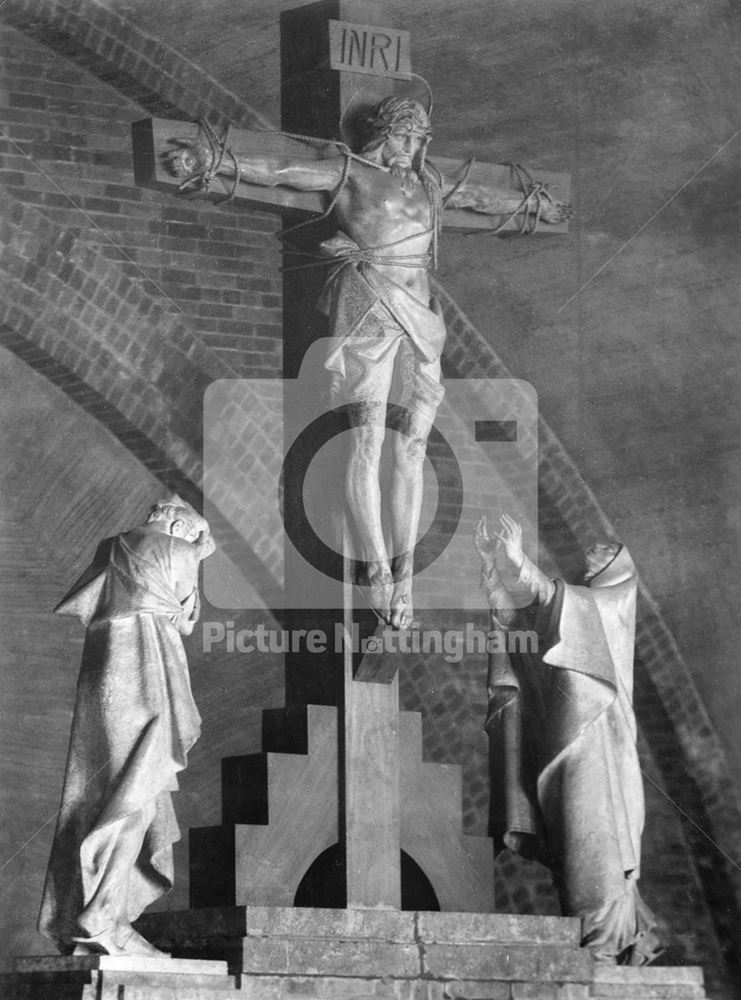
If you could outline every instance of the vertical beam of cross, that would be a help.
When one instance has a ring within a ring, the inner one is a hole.
[[[398,678],[385,685],[354,680],[352,649],[346,648],[324,667],[336,677],[340,722],[338,729],[341,745],[340,829],[345,833],[348,907],[401,907],[398,729]],[[371,107],[394,91],[394,81],[387,71],[396,72],[403,64],[400,33],[366,25],[384,25],[383,5],[365,0],[326,0],[281,14],[282,130],[325,138],[338,138],[338,125],[347,105]],[[294,379],[311,340],[327,333],[318,323],[314,309],[325,275],[321,270],[284,271],[284,375]],[[352,607],[353,587],[347,584],[338,591],[338,606],[344,604],[344,622],[349,625],[358,616]],[[287,664],[287,699],[306,686],[291,677],[303,671],[300,663]],[[302,586],[301,567],[292,564],[286,552],[286,585]],[[309,227],[311,246],[322,238],[318,226]],[[286,483],[286,510],[290,510],[290,484]],[[326,677],[323,694],[333,700]],[[337,494],[344,492],[343,482],[337,482]]]

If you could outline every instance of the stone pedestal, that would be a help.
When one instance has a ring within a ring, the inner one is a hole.
[[[0,977],[0,995],[6,1000],[115,1000],[221,1000],[235,995],[236,987],[235,977],[228,975],[226,961],[190,960],[164,958],[99,956],[46,956],[17,958],[14,962],[14,974]]]
[[[514,996],[551,997],[551,986],[570,984],[573,998],[588,998],[587,988],[592,976],[592,959],[579,945],[579,921],[559,918],[506,915],[385,910],[260,907],[247,906],[149,915],[136,926],[159,945],[183,953],[215,953],[216,937],[234,965],[230,971],[242,972],[240,992],[251,1000],[289,1000],[331,998],[397,997],[412,1000],[444,1000],[447,996],[475,1000],[509,1000]],[[538,985],[545,993],[512,992],[523,984]]]
[[[696,967],[663,967],[635,968],[595,965],[589,953],[579,947],[579,920],[557,917],[360,909],[330,909],[236,906],[144,915],[136,925],[151,941],[179,956],[210,956],[197,958],[152,959],[107,957],[37,957],[16,959],[15,974],[0,976],[0,995],[5,1000],[223,1000],[239,996],[249,1000],[539,1000],[705,1000],[702,970]]]
[[[137,926],[152,941],[179,954],[221,954],[229,959],[231,971],[239,974],[239,995],[254,1000],[450,1000],[620,1000],[700,1000],[705,997],[701,970],[693,967],[638,969],[596,966],[587,950],[579,948],[579,920],[557,917],[355,909],[325,909],[239,906],[147,915]]]
[[[594,980],[590,989],[590,997],[599,998],[603,1000],[627,1000],[638,997],[642,1000],[701,1000],[706,997],[702,969],[694,966],[676,967],[655,966],[639,968],[600,966],[595,967]]]

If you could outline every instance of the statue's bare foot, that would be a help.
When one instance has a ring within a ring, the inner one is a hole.
[[[129,925],[122,927],[112,927],[94,935],[73,937],[72,940],[75,944],[74,955],[79,956],[98,954],[105,954],[115,956],[135,955],[152,958],[170,958],[169,953],[159,950]]]
[[[375,563],[368,563],[366,568],[357,575],[357,585],[362,589],[363,595],[373,609],[383,621],[389,623],[391,619],[391,600],[394,587],[393,577],[389,569]]]
[[[573,215],[573,209],[571,204],[563,202],[544,199],[541,203],[541,207],[540,218],[545,222],[551,224],[558,224],[568,221]]]
[[[412,582],[410,577],[395,582],[391,599],[389,623],[395,628],[400,629],[411,628],[415,625],[412,601]]]
[[[132,932],[125,945],[126,954],[133,954],[140,955],[144,957],[165,958],[171,957],[169,953],[158,949],[140,934],[132,928]]]
[[[620,964],[627,964],[633,966],[644,966],[652,963],[665,951],[662,943],[653,927],[638,933],[636,940],[629,950],[627,960],[621,955]]]

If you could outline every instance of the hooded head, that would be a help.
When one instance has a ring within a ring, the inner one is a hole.
[[[626,547],[619,543],[599,543],[602,550],[593,555],[590,560],[590,553],[599,546],[593,546],[587,553],[587,562],[588,568],[585,577],[585,581],[591,588],[613,586],[627,581],[635,577],[636,572],[634,563]],[[596,566],[591,573],[589,569],[590,561]],[[605,552],[604,548],[612,549],[610,553]],[[601,557],[602,563],[601,567],[597,564]]]
[[[591,585],[591,581],[597,576],[603,573],[608,566],[614,561],[623,547],[619,542],[597,542],[585,551],[585,562],[584,583]]]
[[[148,516],[146,523],[155,525],[164,532],[184,538],[188,541],[196,541],[200,533],[208,530],[208,525],[204,518],[199,515],[192,506],[184,501],[176,494],[172,494],[154,505]]]

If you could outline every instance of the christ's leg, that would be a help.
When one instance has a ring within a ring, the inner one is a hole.
[[[370,604],[383,620],[389,621],[393,582],[382,523],[379,475],[386,425],[386,406],[394,374],[395,358],[403,337],[403,330],[380,309],[377,326],[383,335],[371,337],[348,337],[343,342],[343,372],[333,383],[332,404],[347,407],[350,429],[346,459],[345,486],[348,514],[354,537],[353,557],[363,565],[356,580]]]
[[[397,628],[410,628],[414,619],[412,599],[413,558],[420,518],[423,495],[423,471],[427,441],[432,425],[432,418],[416,412],[407,412],[393,436],[393,464],[390,486],[390,509],[393,552],[392,567],[394,586],[391,601],[390,624]]]
[[[363,403],[354,405],[345,480],[347,504],[358,547],[358,557],[365,565],[357,581],[362,586],[368,588],[368,599],[372,607],[383,619],[388,621],[393,582],[382,526],[379,475],[382,449],[385,435],[385,403]]]
[[[401,408],[396,409],[389,425],[395,429],[393,436],[393,463],[390,487],[390,505],[394,587],[391,602],[390,624],[398,628],[412,627],[414,619],[412,596],[413,563],[423,497],[423,473],[427,442],[438,407],[444,395],[439,360],[428,362],[422,360],[408,337],[400,348],[397,363],[402,382]]]

